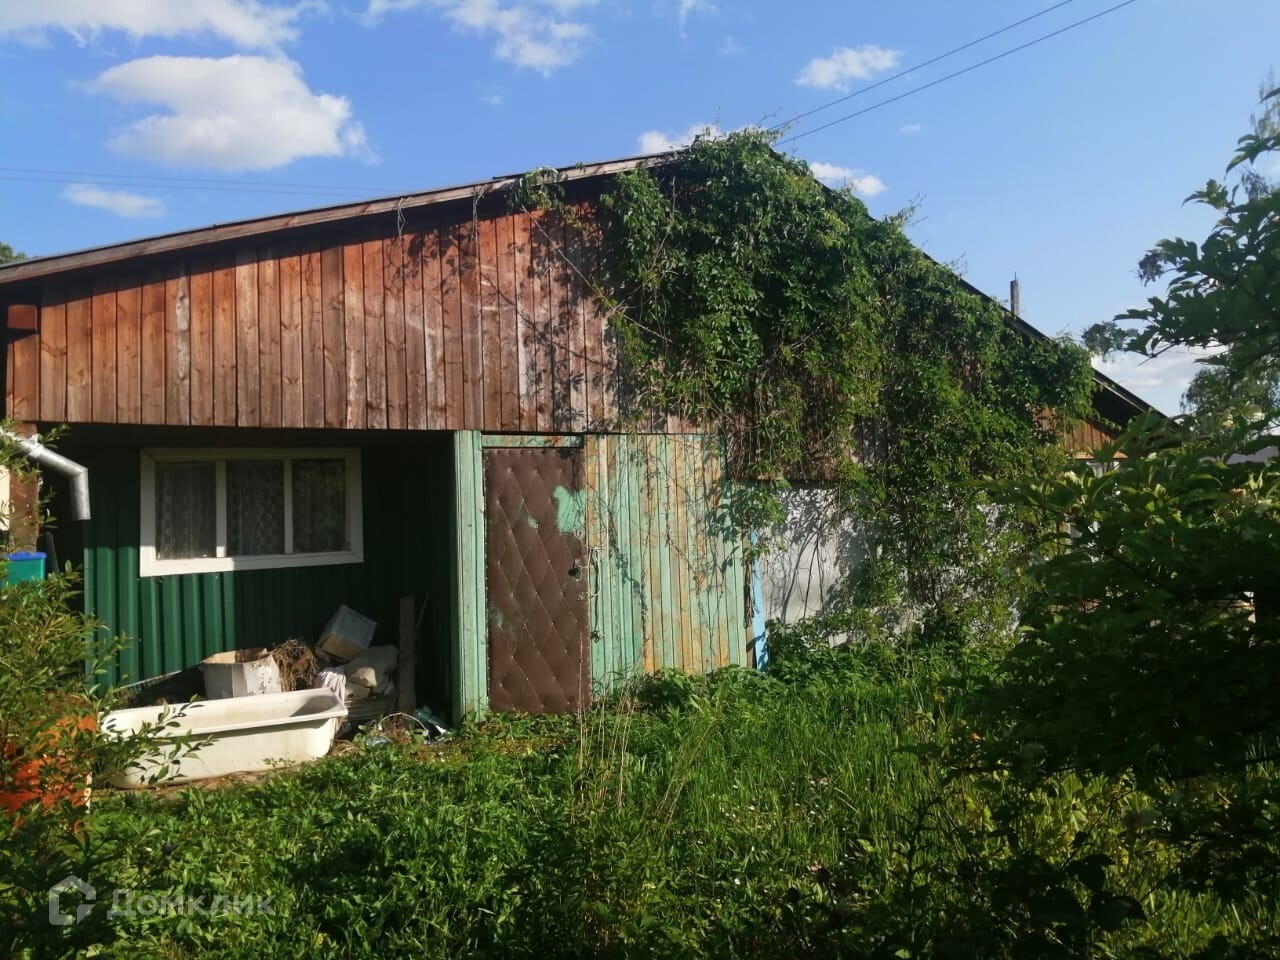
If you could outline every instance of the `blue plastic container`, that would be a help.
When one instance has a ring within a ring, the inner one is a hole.
[[[11,585],[22,582],[43,579],[45,575],[46,554],[42,552],[19,551],[7,554],[6,558],[7,562],[4,579],[5,585]]]

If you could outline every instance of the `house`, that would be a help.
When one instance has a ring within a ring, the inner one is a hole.
[[[751,584],[740,544],[722,522],[723,460],[719,439],[671,416],[640,433],[622,429],[615,343],[588,283],[597,254],[552,212],[513,212],[506,195],[518,180],[508,177],[400,197],[249,220],[0,267],[0,316],[5,317],[5,415],[36,430],[72,425],[58,452],[89,469],[92,520],[64,523],[55,534],[61,558],[84,563],[84,604],[111,629],[139,640],[120,660],[117,681],[138,680],[188,668],[214,652],[314,634],[340,602],[375,618],[384,643],[396,634],[400,597],[415,597],[419,699],[450,705],[455,716],[480,710],[572,711],[616,675],[665,667],[694,671],[752,662]],[[569,202],[588,206],[612,176],[661,157],[624,160],[561,170]],[[1143,404],[1103,378],[1094,431],[1143,409]]]

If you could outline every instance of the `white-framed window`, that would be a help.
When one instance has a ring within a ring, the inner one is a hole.
[[[155,449],[143,450],[141,460],[140,576],[149,576],[363,562],[360,451],[351,449]]]

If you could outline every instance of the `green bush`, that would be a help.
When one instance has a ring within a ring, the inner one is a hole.
[[[141,755],[160,749],[154,724],[133,737],[108,738],[98,730],[98,717],[120,701],[119,693],[98,683],[99,670],[116,655],[124,641],[106,637],[99,623],[76,610],[77,578],[71,571],[53,571],[47,578],[5,585],[5,554],[0,550],[0,801],[0,955],[56,954],[111,938],[113,932],[104,919],[108,904],[100,903],[78,922],[61,927],[49,920],[49,889],[69,876],[92,878],[109,862],[132,853],[117,833],[101,825],[89,795]],[[0,462],[19,483],[30,477],[30,466],[0,437]],[[164,754],[173,759],[190,748],[184,741],[166,741]],[[62,911],[74,915],[81,904],[75,891],[63,896]]]

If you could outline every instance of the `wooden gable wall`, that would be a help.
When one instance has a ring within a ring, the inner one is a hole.
[[[5,384],[5,415],[19,422],[285,428],[479,430],[490,432],[606,432],[619,426],[620,391],[613,332],[586,279],[599,277],[600,248],[553,212],[512,212],[501,194],[305,226],[55,274],[4,290],[7,349],[0,378]],[[1073,452],[1090,450],[1115,435],[1102,412],[1128,417],[1131,411],[1099,407],[1099,416],[1072,430],[1063,442]],[[697,425],[673,415],[643,424],[651,432],[697,432]],[[588,218],[600,182],[574,185],[577,213]]]
[[[585,279],[593,271],[598,252],[554,214],[511,212],[504,198],[477,205],[468,202],[374,219],[184,251],[39,281],[23,292],[39,307],[33,324],[26,304],[10,306],[6,412],[19,421],[252,427],[570,432],[603,429],[618,418],[613,338]],[[35,331],[14,328],[20,320]]]

